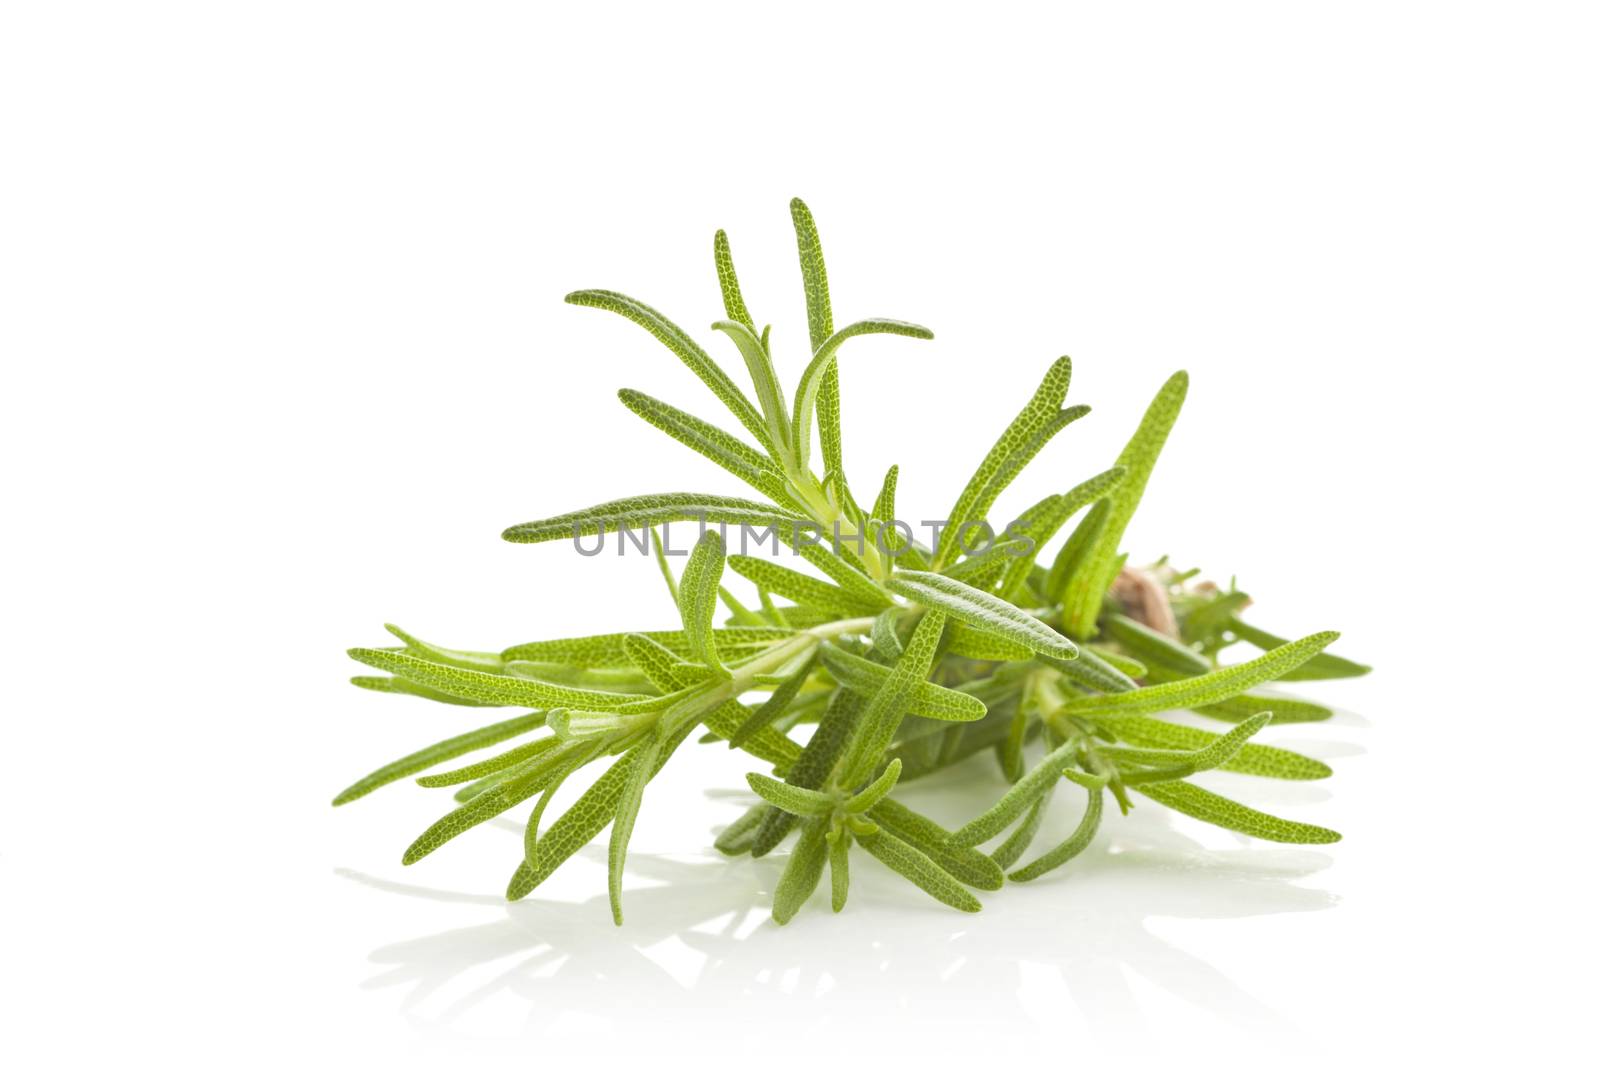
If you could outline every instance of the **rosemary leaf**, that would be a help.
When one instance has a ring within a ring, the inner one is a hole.
[[[1361,676],[1370,672],[1370,667],[1332,654],[1320,653],[1305,664],[1282,676],[1286,681],[1335,679]],[[1273,650],[1287,643],[1286,639],[1281,638],[1254,627],[1242,621],[1235,615],[1229,619],[1228,626],[1237,636],[1263,650]]]
[[[716,837],[714,844],[718,850],[730,856],[748,853],[756,833],[767,811],[771,810],[767,804],[759,803],[750,808]]]
[[[831,812],[835,805],[834,799],[824,793],[788,784],[751,771],[745,777],[753,792],[773,806],[789,813],[801,816],[816,816]]]
[[[1333,773],[1327,765],[1311,758],[1277,747],[1246,743],[1229,759],[1220,765],[1221,769],[1236,773],[1289,780],[1315,780],[1328,777]],[[1117,720],[1110,726],[1119,740],[1135,744],[1178,750],[1198,750],[1215,742],[1219,735],[1206,730],[1146,717],[1132,717]]]
[[[1087,791],[1087,807],[1079,825],[1069,837],[1037,859],[1009,876],[1012,881],[1021,882],[1031,881],[1057,868],[1079,855],[1090,844],[1098,830],[1103,810],[1103,789],[1095,788]]]
[[[1069,743],[1057,748],[1030,770],[989,809],[953,834],[949,840],[951,844],[959,846],[973,846],[988,841],[1014,822],[1049,788],[1061,777],[1063,769],[1069,767],[1078,757],[1077,745]]]
[[[859,842],[863,848],[886,866],[900,874],[934,899],[962,911],[976,912],[981,910],[981,902],[934,860],[911,843],[902,839],[892,832],[884,832],[861,837]]]
[[[930,670],[945,621],[943,613],[930,610],[919,622],[905,650],[882,683],[872,694],[861,716],[861,723],[843,760],[839,780],[844,787],[854,789],[860,786],[876,769],[908,710],[917,688],[929,684],[925,680]]]
[[[488,747],[538,728],[544,724],[546,716],[543,711],[507,720],[441,741],[387,764],[367,775],[338,794],[332,802],[335,807],[346,804],[392,782],[403,779],[461,755]]]
[[[967,694],[929,682],[917,680],[911,683],[904,696],[909,714],[951,722],[974,721],[983,717],[988,711],[982,701]],[[832,645],[824,645],[821,651],[822,662],[840,685],[870,698],[885,686],[891,676],[892,670]]]
[[[679,580],[678,603],[691,655],[720,675],[728,675],[718,655],[713,627],[714,616],[724,561],[723,543],[716,532],[707,530],[690,555]]]
[[[574,688],[535,680],[448,666],[393,651],[372,649],[352,649],[347,652],[351,658],[368,666],[389,671],[398,676],[453,695],[506,705],[534,707],[566,706],[597,709],[630,707],[639,711],[653,702],[649,699],[633,694]]]
[[[887,598],[881,595],[870,601],[834,585],[757,557],[735,555],[728,558],[729,568],[767,592],[839,617],[872,614],[881,609]]]
[[[772,915],[776,923],[783,926],[794,916],[814,892],[820,880],[827,853],[824,824],[813,819],[807,823],[776,887]]]
[[[941,569],[955,559],[959,546],[958,532],[964,523],[982,521],[988,508],[1005,484],[995,484],[1009,469],[1012,477],[1021,466],[1012,462],[1015,456],[1026,453],[1029,459],[1044,442],[1033,443],[1062,414],[1060,408],[1070,385],[1072,366],[1070,358],[1062,357],[1054,362],[1028,403],[1001,435],[967,483],[951,512],[933,559],[934,569]],[[1086,407],[1079,414],[1087,413]]]
[[[643,797],[645,787],[652,776],[664,741],[657,731],[642,743],[641,754],[631,768],[624,782],[613,818],[611,835],[608,847],[608,887],[611,910],[614,923],[622,926],[623,916],[621,903],[622,881],[627,849]]]
[[[1276,679],[1303,663],[1338,638],[1337,632],[1325,631],[1282,646],[1247,662],[1224,668],[1202,676],[1140,688],[1133,691],[1086,696],[1067,705],[1074,715],[1130,715],[1213,703],[1240,695],[1256,685]]]
[[[714,236],[714,257],[725,310],[728,318],[754,330],[755,324],[744,302],[733,263],[728,239],[725,231],[719,229]]]
[[[629,410],[669,436],[697,452],[760,491],[767,492],[776,482],[779,473],[763,455],[719,428],[667,403],[635,390],[625,388],[618,391],[618,397]],[[775,501],[785,507],[796,507],[788,492],[780,489]]]
[[[569,293],[565,300],[571,304],[608,310],[629,319],[642,327],[665,345],[700,378],[758,440],[770,445],[761,417],[754,407],[709,355],[680,328],[652,307],[620,293],[604,290],[581,290]]]
[[[1092,634],[1103,597],[1118,569],[1115,562],[1123,534],[1142,496],[1150,475],[1185,399],[1188,385],[1187,372],[1179,371],[1168,380],[1152,402],[1139,426],[1117,461],[1129,472],[1107,498],[1108,508],[1103,526],[1093,544],[1087,547],[1083,561],[1065,595],[1064,608],[1067,634],[1084,640]]]
[[[831,875],[831,909],[836,913],[842,910],[847,900],[849,887],[849,863],[848,856],[851,839],[849,833],[842,828],[834,833],[829,844],[828,863]]]
[[[631,497],[508,528],[502,535],[505,540],[517,543],[535,543],[630,530],[637,530],[670,522],[689,521],[735,525],[772,526],[787,538],[792,537],[795,522],[805,521],[802,517],[767,504],[707,494],[683,493],[663,493]]]
[[[1053,784],[1034,801],[1023,821],[990,856],[1002,870],[1010,870],[1027,850],[1036,836],[1053,793]]]
[[[1284,843],[1303,844],[1332,844],[1342,839],[1337,832],[1313,825],[1290,821],[1261,812],[1220,796],[1187,782],[1175,781],[1134,786],[1135,790],[1165,806],[1197,819],[1261,839]]]
[[[1034,617],[993,595],[967,586],[944,575],[928,572],[905,572],[889,580],[887,585],[890,590],[926,606],[947,612],[955,619],[976,629],[989,632],[1040,653],[1067,659],[1075,658],[1079,652],[1076,645]]]

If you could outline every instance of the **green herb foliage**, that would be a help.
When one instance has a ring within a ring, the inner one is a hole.
[[[779,924],[796,917],[828,875],[832,909],[845,907],[855,846],[936,900],[962,911],[980,910],[980,892],[1046,875],[1092,847],[1109,793],[1123,812],[1145,801],[1266,841],[1314,844],[1337,842],[1337,832],[1255,811],[1187,779],[1211,770],[1297,780],[1326,777],[1325,764],[1255,739],[1272,724],[1327,719],[1325,707],[1258,688],[1266,683],[1357,676],[1369,668],[1327,652],[1335,632],[1285,639],[1239,618],[1250,599],[1166,566],[1128,569],[1123,539],[1188,392],[1183,371],[1163,384],[1114,466],[1091,465],[1006,525],[990,512],[1017,474],[1088,408],[1066,404],[1073,366],[1057,359],[963,487],[934,549],[917,544],[894,519],[900,468],[891,466],[869,512],[854,501],[845,474],[839,417],[842,350],[864,357],[932,331],[897,319],[868,318],[836,330],[819,234],[809,209],[793,201],[810,351],[781,361],[744,300],[725,233],[712,243],[724,317],[712,326],[731,340],[751,384],[750,394],[689,334],[651,306],[613,291],[575,291],[567,302],[616,313],[638,324],[694,372],[748,437],[629,388],[619,394],[631,412],[746,482],[764,501],[680,491],[636,496],[509,527],[505,539],[524,544],[647,529],[659,557],[661,525],[698,522],[702,535],[679,574],[660,561],[681,628],[535,640],[490,653],[445,649],[391,626],[400,646],[351,649],[351,658],[382,673],[352,679],[361,688],[472,708],[528,708],[387,763],[335,796],[339,806],[408,776],[425,787],[458,786],[456,804],[404,851],[404,863],[416,862],[470,828],[527,803],[527,832],[506,895],[521,898],[609,826],[609,899],[619,924],[628,844],[655,776],[694,731],[765,768],[746,773],[754,805],[714,840],[728,857],[760,856],[793,837],[771,908]],[[992,748],[1003,788],[972,799],[969,821],[951,831],[890,796],[900,782],[928,776]],[[771,527],[817,574],[758,557],[726,554],[716,523]],[[1081,821],[1065,840],[1036,843],[1046,806],[1061,787],[1080,792]],[[548,825],[544,818],[560,785],[593,761],[610,765]],[[1185,709],[1233,726],[1208,730],[1161,717]],[[730,574],[755,587],[755,602],[727,587]],[[1225,665],[1219,659],[1236,643],[1253,655]],[[808,544],[803,532],[831,531],[837,540]],[[965,530],[1007,531],[972,544]],[[1001,838],[992,854],[974,847]]]

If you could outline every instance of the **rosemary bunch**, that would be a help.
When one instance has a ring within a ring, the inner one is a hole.
[[[681,629],[548,639],[483,653],[442,648],[390,626],[399,646],[350,650],[354,660],[384,673],[352,679],[360,687],[461,705],[528,709],[390,762],[336,796],[338,806],[404,777],[430,788],[455,787],[455,806],[412,843],[403,858],[410,865],[461,833],[521,804],[533,802],[508,898],[522,898],[608,826],[610,903],[617,923],[627,846],[650,781],[694,730],[769,767],[746,776],[757,803],[715,839],[724,854],[761,856],[796,835],[775,894],[774,919],[790,920],[829,871],[832,908],[844,907],[855,847],[953,908],[978,911],[977,891],[1037,878],[1080,854],[1096,834],[1108,799],[1123,813],[1142,800],[1272,842],[1333,843],[1336,832],[1253,810],[1187,780],[1210,768],[1289,780],[1327,777],[1325,764],[1251,739],[1270,723],[1318,721],[1331,713],[1315,703],[1257,691],[1267,681],[1349,677],[1368,669],[1328,653],[1332,631],[1286,641],[1241,619],[1249,598],[1165,565],[1132,569],[1119,546],[1187,391],[1183,371],[1165,382],[1114,465],[1031,506],[996,533],[990,510],[1020,469],[1088,407],[1064,406],[1072,364],[1060,358],[979,465],[928,545],[895,513],[898,467],[889,468],[869,509],[857,502],[843,469],[837,356],[847,339],[874,332],[930,339],[923,326],[872,318],[835,330],[818,232],[804,203],[791,203],[806,299],[810,357],[791,394],[776,374],[769,328],[758,329],[741,293],[725,234],[717,232],[713,249],[726,317],[712,327],[730,338],[751,378],[753,399],[685,332],[648,305],[610,290],[575,291],[567,302],[616,312],[641,326],[683,361],[733,414],[749,442],[661,400],[625,388],[619,396],[632,412],[748,483],[763,501],[682,492],[637,496],[511,527],[503,536],[524,543],[648,532],[681,616]],[[1010,786],[1000,800],[952,831],[897,801],[895,785],[990,751]],[[1083,821],[1064,840],[1033,847],[1046,805],[1059,787],[1084,791]],[[734,528],[789,545],[816,573],[725,548]],[[662,554],[659,527],[695,521],[701,536],[676,576]],[[552,822],[544,817],[567,777],[602,759],[610,766]],[[747,607],[723,583],[729,569],[755,586],[759,606]],[[1208,731],[1158,717],[1185,708],[1227,726]],[[1223,667],[1218,656],[1232,644],[1254,646],[1256,657]],[[1044,563],[1041,548],[1072,524],[1062,547]]]

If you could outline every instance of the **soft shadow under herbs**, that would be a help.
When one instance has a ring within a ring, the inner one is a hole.
[[[1152,986],[1256,1034],[1291,1036],[1275,1012],[1209,962],[1152,933],[1151,919],[1226,919],[1321,910],[1338,903],[1331,893],[1294,884],[1332,862],[1320,852],[1262,847],[1206,849],[1177,830],[1161,812],[1148,810],[1121,821],[1068,869],[1007,893],[1008,903],[979,920],[949,912],[869,862],[860,862],[859,886],[844,913],[831,917],[823,900],[812,901],[790,928],[777,927],[767,916],[782,863],[777,859],[728,861],[720,855],[636,856],[634,872],[655,884],[630,889],[630,922],[620,930],[605,922],[605,893],[577,902],[534,898],[510,904],[497,897],[447,892],[340,871],[365,887],[481,910],[484,920],[385,945],[369,956],[379,971],[362,984],[369,989],[404,988],[401,1010],[420,1025],[468,1026],[473,1012],[509,996],[524,1005],[529,1030],[568,1013],[616,1019],[699,1017],[706,1003],[735,1005],[747,1023],[783,1025],[796,1000],[806,1000],[808,1025],[844,1022],[876,1013],[952,1009],[998,1023],[1038,1024],[1023,987],[1052,984],[1093,1030],[1109,1032],[1142,1018],[1139,985]],[[579,858],[604,865],[603,849],[590,848]]]

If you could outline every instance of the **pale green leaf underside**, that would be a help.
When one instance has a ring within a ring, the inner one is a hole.
[[[1070,659],[1078,655],[1078,646],[1036,618],[991,594],[973,588],[946,576],[929,572],[901,572],[886,583],[890,590],[918,603],[947,612],[954,620],[1022,645],[1035,652]]]

